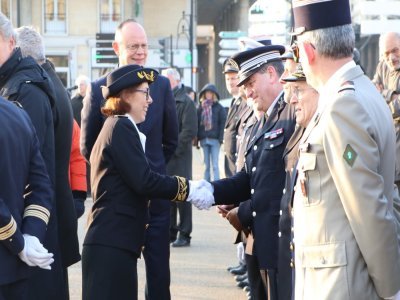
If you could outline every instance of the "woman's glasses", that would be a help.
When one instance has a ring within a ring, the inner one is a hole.
[[[150,99],[149,98],[149,88],[145,89],[134,89],[133,91],[137,92],[141,92],[145,94],[146,96],[146,100]]]

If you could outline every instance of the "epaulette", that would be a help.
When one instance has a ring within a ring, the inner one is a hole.
[[[342,83],[339,90],[338,89],[338,93],[342,92],[343,91],[349,90],[350,91],[355,91],[355,89],[354,82],[352,81],[346,81]]]

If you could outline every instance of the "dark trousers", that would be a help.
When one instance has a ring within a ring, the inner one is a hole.
[[[170,270],[169,266],[170,248],[169,234],[170,220],[170,201],[164,200],[151,200],[150,207],[150,215],[149,226],[146,232],[145,248],[143,252],[143,256],[145,261],[146,273],[146,283],[145,298],[151,300],[168,300],[171,298],[169,289],[170,283]]]
[[[268,269],[264,270],[260,270],[261,277],[269,300],[278,300],[277,281],[277,270],[275,269]]]
[[[23,280],[19,280],[19,281],[4,285],[0,285],[0,300],[30,300],[29,293],[28,283],[26,279]]]
[[[108,300],[112,299],[125,300],[134,300],[138,299],[137,258],[134,254],[128,251],[112,247],[97,245],[84,245],[82,252],[82,300]]]
[[[190,239],[190,235],[192,231],[192,204],[188,202],[171,202],[171,207],[170,211],[171,217],[170,232],[170,236],[171,240],[175,240],[178,236],[176,235],[178,234],[184,238]],[[179,223],[178,220],[178,213],[179,215]]]
[[[261,277],[260,270],[257,258],[255,255],[250,255],[246,254],[245,256],[247,267],[248,278],[251,294],[251,299],[254,300],[266,300],[267,298],[266,290],[265,290],[263,282]]]

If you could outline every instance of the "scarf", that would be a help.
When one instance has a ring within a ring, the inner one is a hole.
[[[201,119],[205,129],[205,131],[208,131],[212,129],[212,106],[214,102],[214,100],[212,99],[204,99],[201,104],[202,110]]]

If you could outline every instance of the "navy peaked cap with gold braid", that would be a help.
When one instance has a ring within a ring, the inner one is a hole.
[[[349,0],[293,0],[292,2],[294,21],[294,28],[293,35],[299,35],[307,31],[344,25],[352,23],[351,18],[351,14]]]
[[[281,56],[285,51],[285,47],[281,45],[271,45],[267,46],[263,46],[248,50],[240,52],[231,58],[236,61],[240,69],[238,74],[239,76],[239,81],[238,86],[243,85],[246,80],[252,75],[258,71],[264,64],[274,61],[281,61]]]
[[[143,82],[147,82],[150,84],[154,82],[158,76],[158,72],[156,70],[149,68],[144,68],[139,65],[131,64],[133,65],[126,65],[118,68],[111,72],[107,77],[107,86],[102,86],[102,92],[104,99],[114,96],[118,95],[123,89],[131,87],[139,84]]]

